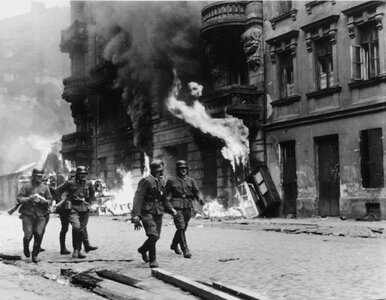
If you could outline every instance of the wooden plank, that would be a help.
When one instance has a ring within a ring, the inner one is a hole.
[[[141,285],[140,287],[140,281],[138,280],[125,275],[123,275],[111,270],[105,270],[107,269],[103,270],[96,271],[96,272],[100,277],[109,279],[123,284],[132,286],[136,288],[143,289]]]
[[[11,255],[0,253],[0,259],[9,260],[20,260],[22,259],[21,256],[17,255]]]
[[[157,268],[152,270],[152,276],[153,276],[168,283],[172,284],[197,296],[203,299],[210,300],[240,300],[236,297],[225,293],[224,292],[215,290],[215,289],[182,276],[173,274],[161,269]]]
[[[86,288],[93,288],[97,287],[98,283],[102,281],[102,279],[96,278],[96,277],[86,273],[82,272],[72,276],[69,279],[72,284],[79,285]]]
[[[212,284],[214,288],[231,294],[241,298],[241,299],[252,300],[269,300],[269,298],[268,297],[257,292],[248,290],[244,288],[238,287],[231,285],[226,284],[219,282],[213,282]]]
[[[74,259],[70,257],[68,259],[62,260],[49,260],[44,262],[51,263],[77,263],[94,262],[130,262],[134,260],[130,259],[118,259],[114,260],[106,259]]]
[[[141,299],[133,296],[131,296],[122,294],[115,291],[110,290],[102,287],[97,287],[93,289],[93,292],[108,299],[113,300],[139,300]]]

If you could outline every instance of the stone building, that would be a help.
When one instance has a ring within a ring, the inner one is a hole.
[[[266,45],[266,76],[265,87],[268,101],[273,111],[267,118],[264,129],[267,146],[267,163],[273,178],[281,193],[283,201],[283,213],[304,217],[316,215],[358,218],[370,215],[386,219],[386,191],[384,187],[384,172],[385,168],[383,135],[385,130],[385,108],[386,36],[384,26],[385,1],[266,1],[264,5],[264,38]]]
[[[96,18],[93,2],[71,1],[72,25],[62,32],[61,51],[70,54],[72,71],[71,77],[64,79],[64,99],[70,103],[74,120],[77,127],[76,132],[62,137],[62,153],[65,159],[90,166],[92,176],[104,178],[111,185],[118,184],[116,170],[119,165],[125,166],[139,179],[143,171],[145,153],[152,158],[162,158],[166,164],[166,176],[174,173],[175,162],[182,158],[189,162],[190,172],[207,196],[226,198],[231,205],[235,185],[257,164],[266,164],[282,200],[280,215],[303,217],[318,215],[323,216],[361,217],[371,214],[386,219],[383,141],[385,100],[382,92],[385,88],[385,39],[383,25],[384,1],[234,1],[203,3],[198,15],[191,11],[192,18],[201,18],[201,25],[198,29],[203,56],[201,60],[202,71],[195,74],[205,86],[203,96],[199,99],[211,116],[218,118],[230,115],[240,118],[249,129],[250,165],[233,171],[229,163],[220,154],[221,142],[173,117],[165,109],[163,101],[168,91],[163,88],[172,82],[171,67],[164,58],[153,62],[152,89],[137,93],[137,99],[150,99],[148,126],[136,127],[131,109],[131,118],[127,114],[127,103],[121,99],[129,92],[115,80],[120,73],[120,64],[102,58],[108,41],[93,28]],[[146,144],[138,142],[138,128],[148,129]],[[131,87],[140,86],[137,81],[130,81]]]

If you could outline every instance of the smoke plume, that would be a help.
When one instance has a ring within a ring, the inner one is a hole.
[[[69,61],[67,55],[60,53],[58,46],[60,42],[60,30],[68,26],[70,17],[69,8],[53,8],[40,11],[38,14],[27,14],[0,20],[0,124],[1,128],[0,137],[0,175],[16,171],[23,165],[34,163],[40,163],[40,168],[51,149],[51,143],[59,140],[62,134],[69,133],[74,130],[69,105],[60,98],[63,88],[61,81],[69,71]]]
[[[175,76],[175,80],[168,98],[167,101],[167,107],[173,115],[185,121],[194,127],[199,129],[204,133],[208,133],[224,141],[225,145],[221,151],[224,158],[230,161],[234,171],[236,165],[246,165],[248,160],[249,148],[248,138],[249,132],[247,127],[243,124],[242,120],[228,116],[224,118],[213,118],[205,112],[205,107],[198,101],[194,101],[193,105],[189,106],[184,102],[177,99],[181,83],[179,79]],[[192,94],[199,95],[198,90],[202,90],[198,84],[194,83],[190,83],[190,87],[193,88]]]
[[[134,131],[134,141],[137,147],[151,156],[152,143],[151,122],[151,103],[158,102],[162,106],[162,102],[168,94],[168,89],[173,80],[172,69],[177,68],[185,80],[196,80],[200,75],[200,57],[202,53],[200,46],[199,32],[201,24],[201,8],[207,3],[201,2],[154,2],[103,2],[93,3],[96,25],[88,30],[94,30],[98,35],[102,35],[106,43],[104,51],[104,58],[118,67],[118,83],[123,89],[122,99],[131,121],[131,125]]]

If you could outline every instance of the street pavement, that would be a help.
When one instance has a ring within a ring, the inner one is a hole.
[[[157,247],[158,261],[162,269],[193,279],[207,282],[218,281],[258,292],[272,299],[283,300],[362,299],[375,300],[386,299],[386,241],[383,234],[386,222],[362,222],[334,219],[265,219],[243,220],[193,220],[187,232],[188,242],[193,255],[189,260],[175,254],[169,248],[175,229],[168,215],[164,221],[161,237]],[[1,299],[98,299],[102,298],[87,291],[71,286],[60,277],[60,269],[72,269],[78,271],[94,269],[110,269],[146,282],[152,288],[152,292],[168,299],[198,299],[177,288],[169,286],[151,277],[149,266],[141,261],[137,249],[145,239],[144,231],[134,231],[133,226],[126,217],[90,217],[88,230],[91,243],[100,247],[97,251],[88,253],[87,260],[97,259],[102,261],[74,263],[70,256],[60,256],[58,238],[60,227],[59,217],[52,215],[42,245],[47,250],[39,255],[42,260],[38,265],[25,258],[11,266],[0,263],[0,281]],[[0,216],[0,253],[22,255],[22,232],[21,221],[16,215],[10,216],[3,212]],[[71,248],[71,234],[67,235],[67,246]]]

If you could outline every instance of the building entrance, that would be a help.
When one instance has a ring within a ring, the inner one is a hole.
[[[319,208],[321,216],[338,216],[340,213],[339,207],[340,189],[339,160],[338,135],[332,135],[330,136],[321,137],[315,139],[317,149],[318,167],[319,197]]]

